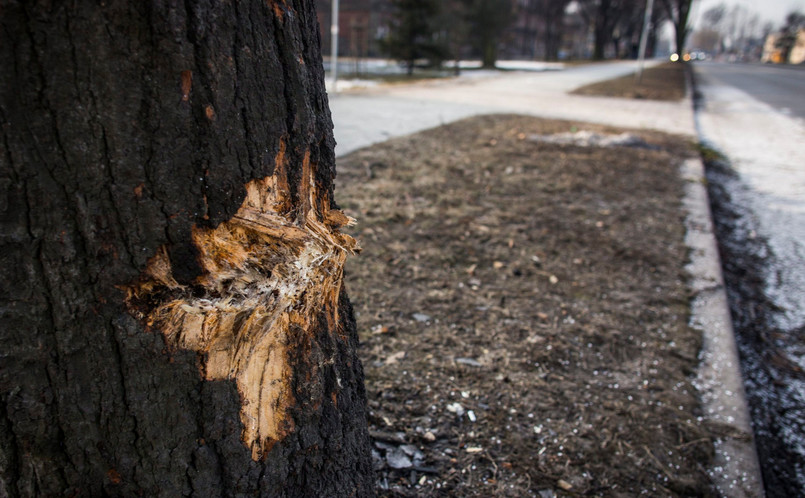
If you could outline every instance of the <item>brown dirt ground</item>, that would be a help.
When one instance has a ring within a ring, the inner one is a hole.
[[[695,153],[680,137],[635,131],[650,146],[596,148],[538,142],[532,136],[577,130],[620,133],[600,126],[515,116],[486,116],[470,119],[364,149],[339,160],[338,193],[343,208],[360,221],[353,231],[365,250],[348,263],[347,286],[356,311],[369,401],[369,424],[374,443],[378,493],[383,496],[666,496],[711,495],[706,468],[713,452],[713,427],[702,427],[699,402],[692,383],[701,336],[688,326],[688,297],[679,163]]]
[[[671,101],[680,100],[685,97],[686,81],[686,64],[669,62],[654,67],[644,69],[640,84],[637,84],[634,73],[623,77],[604,81],[578,88],[571,93],[580,95],[601,96],[655,100],[666,100]]]

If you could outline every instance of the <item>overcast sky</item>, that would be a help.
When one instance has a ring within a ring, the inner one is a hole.
[[[764,22],[769,21],[773,22],[776,27],[780,27],[783,23],[785,18],[788,13],[794,10],[798,10],[805,13],[805,0],[694,0],[694,5],[692,14],[694,26],[697,26],[702,13],[719,4],[724,3],[730,6],[739,4],[746,8],[747,10],[758,13]]]

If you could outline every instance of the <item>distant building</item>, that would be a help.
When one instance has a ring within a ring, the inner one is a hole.
[[[390,0],[339,0],[339,30],[338,41],[339,55],[351,57],[376,57],[380,56],[379,42],[387,33],[393,7]],[[331,52],[331,26],[332,0],[316,0],[318,21],[319,21],[323,55],[329,56]]]
[[[777,47],[778,34],[769,34],[766,38],[763,48],[763,53],[761,58],[761,62],[766,63],[782,63],[782,49]]]
[[[797,36],[796,41],[790,52],[789,57],[789,63],[794,64],[800,64],[805,62],[805,29],[800,29]]]
[[[763,54],[760,60],[765,63],[781,63],[800,64],[805,63],[805,29],[799,29],[795,42],[791,48],[788,55],[788,61],[784,60],[785,56],[784,51],[778,44],[780,37],[779,33],[768,34],[763,47]]]

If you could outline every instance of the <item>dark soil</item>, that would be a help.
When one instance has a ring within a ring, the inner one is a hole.
[[[343,207],[359,221],[353,232],[365,250],[348,264],[347,285],[357,313],[369,401],[378,493],[383,496],[696,496],[713,494],[706,469],[711,459],[716,428],[703,426],[693,381],[701,336],[688,326],[689,297],[683,268],[687,260],[681,203],[683,187],[677,167],[694,152],[679,137],[647,132],[633,132],[645,142],[608,148],[546,143],[533,136],[578,131],[621,133],[601,126],[514,116],[488,116],[466,120],[364,149],[339,160],[338,193]]]
[[[623,77],[604,81],[578,88],[571,93],[581,95],[615,97],[656,100],[667,100],[671,101],[680,100],[685,97],[686,87],[686,64],[668,62],[655,67],[645,68],[638,84],[634,73]]]

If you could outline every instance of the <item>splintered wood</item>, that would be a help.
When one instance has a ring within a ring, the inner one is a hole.
[[[289,345],[295,343],[296,334],[313,334],[323,313],[330,332],[343,336],[338,315],[338,305],[346,256],[359,250],[355,240],[339,231],[339,227],[354,221],[339,211],[330,209],[326,200],[318,197],[312,167],[304,163],[303,216],[295,219],[289,203],[285,167],[278,167],[274,175],[248,183],[245,187],[247,195],[235,217],[215,228],[194,228],[192,236],[203,272],[192,286],[182,286],[173,278],[167,250],[163,248],[152,258],[140,280],[127,288],[128,308],[152,329],[161,331],[170,348],[196,351],[200,355],[204,378],[208,380],[235,380],[241,399],[240,417],[243,424],[242,440],[250,449],[255,461],[267,453],[275,443],[293,430],[293,422],[287,411],[296,403],[291,383],[294,373],[300,369],[315,369],[317,365],[295,364],[290,360]],[[141,303],[154,303],[144,309]]]

